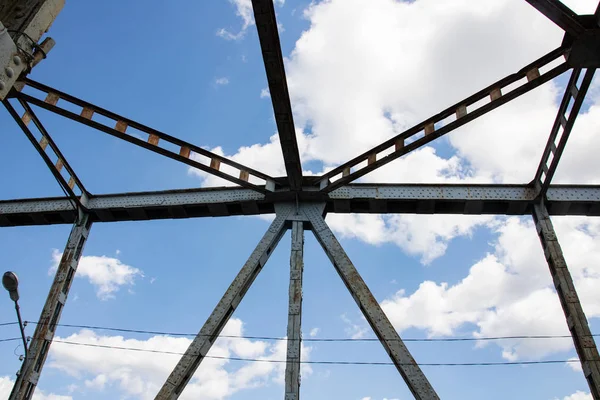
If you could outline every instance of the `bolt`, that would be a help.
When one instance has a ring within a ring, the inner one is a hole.
[[[0,81],[0,91],[4,90],[5,88],[5,84],[1,79]]]
[[[10,67],[6,67],[5,70],[5,72],[8,78],[12,78],[14,75],[14,70]]]
[[[13,57],[13,61],[16,66],[20,66],[22,61],[20,57],[17,55]]]

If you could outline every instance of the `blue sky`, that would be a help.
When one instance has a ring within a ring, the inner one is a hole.
[[[288,0],[275,2],[304,169],[318,174],[482,87],[514,71],[560,44],[561,32],[529,6],[518,0],[471,1],[457,0],[442,6],[430,0],[403,3],[390,0],[309,2]],[[269,97],[260,94],[267,86],[256,32],[244,1],[179,1],[176,7],[166,2],[68,2],[49,32],[58,44],[29,77],[270,174],[282,175],[283,167]],[[564,334],[566,329],[531,222],[526,218],[441,216],[330,216],[328,221],[403,338]],[[172,332],[197,332],[269,225],[265,217],[224,218],[95,224],[61,321],[65,323]],[[555,114],[565,76],[426,148],[369,175],[364,181],[405,182],[530,182]],[[223,185],[221,181],[190,170],[186,166],[36,108],[44,124],[88,190],[94,194]],[[78,347],[55,343],[38,387],[48,399],[152,398],[178,357]],[[584,400],[588,391],[581,372],[564,364],[531,366],[465,367],[423,367],[426,374],[442,398]],[[306,232],[303,335],[319,337],[375,337],[312,234]],[[21,307],[25,320],[37,320],[49,287],[54,259],[64,246],[70,225],[0,229],[0,264],[21,278]],[[286,336],[290,240],[288,232],[225,329],[231,335]],[[393,366],[311,366],[303,372],[301,397],[313,399],[408,399],[412,397]],[[408,343],[418,362],[489,362],[566,359],[576,356],[568,339],[488,343]],[[187,398],[220,399],[282,398],[281,366],[212,361],[200,367]],[[6,146],[0,146],[0,159],[5,169],[0,199],[62,195],[60,189],[34,149],[5,111],[0,112]],[[600,281],[600,271],[594,261],[600,253],[600,226],[595,219],[555,218],[555,223],[593,331],[600,332],[600,298],[594,289]],[[595,147],[599,117],[596,80],[589,103],[577,126],[557,175],[557,182],[597,183]],[[186,350],[186,339],[64,327],[56,332],[64,340],[176,351]],[[305,343],[307,360],[389,361],[379,343],[345,342],[341,343]],[[228,339],[216,346],[216,355],[284,359],[280,342]],[[19,365],[17,342],[0,342],[0,393],[7,389]],[[9,296],[0,300],[0,323],[15,319]],[[594,1],[567,2],[578,12],[594,11]],[[17,327],[0,325],[0,339],[18,336]]]

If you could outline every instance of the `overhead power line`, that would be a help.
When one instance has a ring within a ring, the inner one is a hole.
[[[515,335],[511,336],[468,337],[442,338],[402,338],[401,340],[405,342],[460,342],[483,341],[512,340],[522,340],[527,339],[534,340],[571,338],[571,335]],[[128,333],[159,335],[182,337],[195,337],[199,335],[198,333],[188,333],[163,331],[145,330],[110,327],[89,325],[69,324],[56,324],[56,326],[68,328],[89,329]],[[379,342],[379,338],[323,338],[309,337],[300,339],[305,342]],[[284,337],[260,336],[234,335],[219,335],[220,338],[277,341],[286,341],[291,340]],[[2,326],[17,324],[17,322],[8,322],[0,324]],[[28,324],[39,324],[38,322],[28,321],[24,321]],[[592,337],[600,337],[600,334],[593,334]]]
[[[15,337],[17,338],[12,338],[0,339],[0,342],[6,342],[19,340],[23,339],[20,337]]]
[[[574,363],[580,360],[548,360],[536,361],[492,362],[442,363],[418,363],[419,366],[499,366],[522,365],[556,364],[567,363]],[[132,351],[153,353],[175,355],[185,355],[185,353],[160,350],[145,349],[86,343],[67,341],[57,339],[53,342],[70,345],[107,349]],[[322,365],[371,365],[392,366],[396,364],[390,362],[377,362],[355,361],[300,361],[301,364]],[[207,355],[203,358],[226,360],[231,361],[256,362],[273,363],[287,363],[286,360],[263,359],[234,357],[212,356]],[[190,353],[189,357],[195,357],[199,355]],[[414,364],[405,364],[409,366]]]

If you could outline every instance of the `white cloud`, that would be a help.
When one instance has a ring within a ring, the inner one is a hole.
[[[327,170],[377,144],[497,80],[516,71],[561,43],[563,32],[526,2],[507,0],[478,1],[474,0],[401,2],[390,0],[372,0],[366,9],[362,0],[334,0],[312,3],[304,14],[310,25],[297,42],[285,64],[302,161],[320,161]],[[470,235],[479,226],[493,229],[499,235],[493,251],[474,264],[462,281],[453,283],[425,281],[413,294],[400,291],[382,303],[399,329],[415,327],[427,330],[430,335],[455,334],[458,329],[471,329],[473,335],[494,336],[508,334],[568,334],[532,224],[515,218],[493,220],[489,217],[431,216],[328,215],[329,224],[343,237],[354,238],[376,245],[393,242],[406,253],[420,257],[424,265],[443,255],[452,238]],[[395,182],[530,182],[551,128],[561,96],[558,82],[551,82],[448,135],[439,150],[427,146],[367,175],[362,181]],[[597,243],[599,225],[594,220],[556,219],[556,225],[588,318],[600,317],[599,274],[593,267],[600,253]],[[600,107],[594,104],[579,117],[554,181],[572,181],[598,183],[596,148],[600,147]],[[272,136],[269,142],[242,147],[232,158],[274,175],[284,175],[277,136]],[[534,358],[571,349],[570,340],[506,341],[501,344],[505,359]],[[580,0],[575,9],[595,10],[596,0]],[[217,182],[202,175],[205,185]],[[594,103],[600,98],[597,93],[589,98]]]
[[[567,360],[571,361],[567,363],[567,366],[576,372],[582,372],[582,367],[578,357],[572,357]]]
[[[494,244],[494,252],[485,256],[471,267],[467,276],[454,285],[424,281],[414,293],[408,295],[403,289],[382,302],[382,307],[396,328],[400,331],[413,327],[426,330],[430,336],[455,335],[460,328],[470,330],[474,337],[529,335],[570,335],[566,324],[535,229],[531,221],[512,217],[497,226],[498,239]],[[555,226],[583,306],[589,318],[600,317],[600,294],[597,290],[600,280],[600,270],[593,261],[600,257],[600,221],[582,218],[555,218]],[[571,338],[540,340],[504,340],[496,344],[501,347],[503,357],[510,360],[529,358],[537,359],[552,353],[569,351],[573,348]]]
[[[309,336],[311,337],[315,337],[319,334],[320,328],[316,327],[310,330]]]
[[[228,0],[236,7],[236,15],[242,19],[242,25],[238,33],[234,33],[224,28],[220,28],[217,32],[217,36],[221,37],[227,40],[240,40],[245,36],[249,27],[255,24],[253,16],[253,10],[251,0]],[[274,3],[276,6],[283,7],[285,3],[285,0],[275,0]],[[278,22],[278,27],[282,32],[283,30],[282,26]]]
[[[131,339],[120,336],[104,336],[90,330],[82,330],[65,338],[58,337],[52,346],[48,367],[63,372],[77,383],[83,383],[86,391],[100,391],[107,385],[117,389],[123,396],[141,399],[153,399],[163,383],[179,359],[180,355],[149,353],[68,345],[59,341],[65,341],[115,347],[125,347],[181,353],[185,352],[191,340],[187,338],[177,338],[166,336],[153,336],[145,340]],[[250,362],[242,364],[224,359],[206,357],[183,393],[182,399],[192,399],[212,400],[223,399],[242,390],[276,383],[280,384],[284,381],[285,363]],[[234,357],[271,360],[286,360],[286,342],[282,341],[272,344],[266,342],[237,338],[219,338],[210,351],[208,356],[221,357]],[[241,320],[232,318],[223,330],[222,335],[237,336],[243,335],[243,325]],[[303,360],[309,359],[310,347],[302,347]],[[303,366],[302,371],[304,378],[313,372],[308,366]]]
[[[11,391],[15,383],[13,379],[7,376],[0,376],[0,398],[4,399],[8,399]],[[46,394],[44,391],[37,388],[33,396],[33,400],[72,400],[74,399],[70,396],[53,394],[53,393]]]
[[[571,395],[564,397],[563,400],[593,400],[592,397],[590,393],[585,393],[581,391],[577,391]],[[555,400],[559,400],[556,397]]]
[[[353,322],[346,314],[342,314],[340,317],[346,326],[345,331],[348,336],[352,339],[357,339],[362,338],[366,336],[370,329],[365,323],[364,316],[361,320],[361,322],[357,323]]]
[[[268,98],[270,97],[270,93],[268,88],[263,88],[264,89],[261,89],[260,96],[261,100],[263,98]]]
[[[229,0],[236,8],[236,15],[241,18],[243,22],[239,32],[237,33],[233,33],[226,29],[222,28],[217,31],[217,35],[227,40],[238,40],[242,39],[245,35],[249,26],[254,25],[253,10],[251,0]]]
[[[218,85],[225,85],[229,84],[229,79],[226,77],[216,78],[215,83]]]
[[[80,259],[77,271],[75,276],[81,278],[87,278],[90,283],[96,287],[96,294],[100,299],[105,300],[115,297],[115,293],[119,290],[121,286],[133,286],[136,278],[144,276],[140,269],[122,263],[119,259],[105,256],[84,256]],[[50,267],[49,274],[54,274],[63,255],[57,250],[53,248],[52,255],[52,266]]]
[[[304,13],[311,26],[299,37],[286,65],[302,161],[323,161],[326,170],[379,143],[502,77],[514,72],[561,43],[563,32],[526,2],[506,0],[458,0],[451,3],[428,0],[401,2],[390,0],[373,0],[366,9],[360,0],[332,0],[312,3]],[[439,156],[433,147],[424,147],[364,177],[363,181],[396,182],[529,182],[532,178],[556,112],[559,90],[552,82],[457,130],[444,142],[456,149],[453,156]],[[416,217],[403,215],[392,218],[376,216],[357,217],[345,215],[331,217],[331,223],[336,232],[374,244],[392,242],[427,263],[442,255],[453,238],[469,234],[490,219],[440,216]],[[556,182],[571,179],[589,182],[597,180],[594,148],[600,147],[600,135],[596,134],[600,121],[600,108],[592,107],[578,122],[556,177]],[[268,143],[241,147],[231,158],[273,175],[284,175],[278,138],[273,135]],[[235,1],[245,27],[252,22],[250,1]],[[224,185],[222,181],[195,170],[204,181],[203,185]],[[577,1],[577,9],[595,9],[595,0]]]

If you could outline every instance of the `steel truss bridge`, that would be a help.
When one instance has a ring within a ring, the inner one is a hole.
[[[63,189],[66,197],[0,200],[0,226],[74,224],[10,400],[31,399],[41,374],[92,224],[108,222],[241,215],[275,214],[276,217],[160,390],[155,399],[178,399],[286,230],[292,229],[290,268],[287,359],[285,377],[285,400],[299,400],[304,230],[312,231],[407,385],[416,399],[438,399],[438,395],[397,333],[324,219],[326,213],[506,214],[532,216],[592,398],[600,400],[600,358],[551,221],[550,215],[600,215],[600,185],[551,185],[553,177],[600,60],[600,5],[594,15],[578,15],[557,0],[525,0],[566,32],[562,43],[553,51],[418,124],[320,176],[303,176],[274,8],[271,0],[251,0],[287,176],[273,177],[44,84],[28,79],[27,74],[45,57],[55,43],[49,37],[38,43],[64,5],[64,0],[4,0],[0,5],[0,99]],[[372,171],[419,148],[555,78],[569,73],[570,77],[535,175],[530,182],[521,185],[393,184],[352,183]],[[111,194],[92,194],[84,187],[31,106],[41,108],[236,184],[236,187]]]

